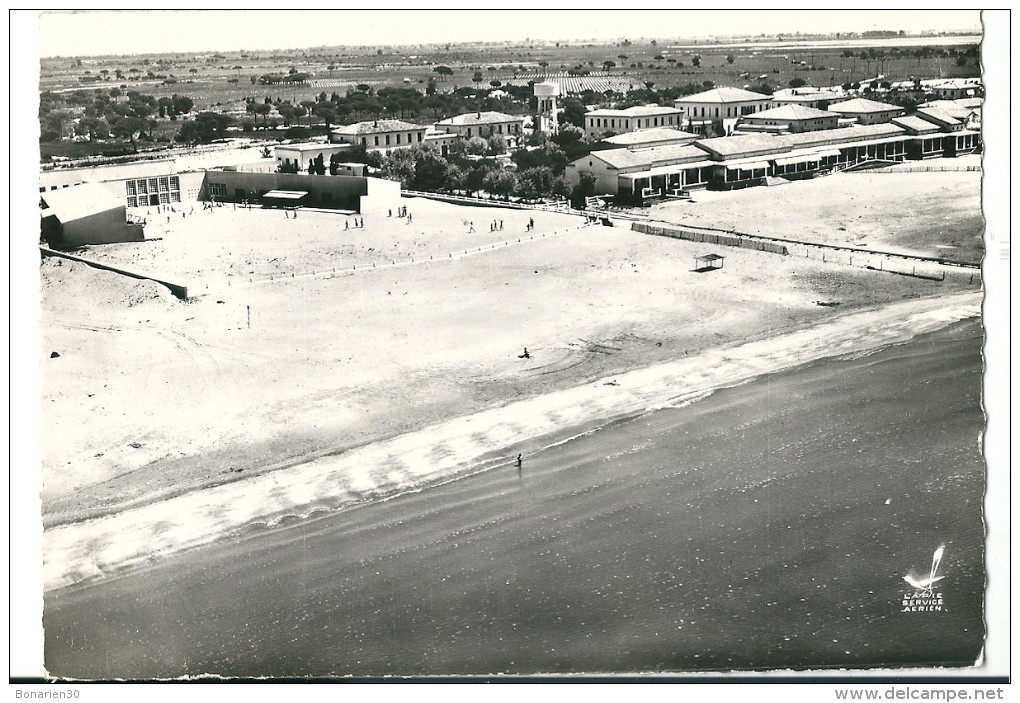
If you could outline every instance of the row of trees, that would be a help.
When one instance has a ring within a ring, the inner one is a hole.
[[[156,125],[156,117],[173,120],[192,111],[194,103],[190,97],[179,95],[157,98],[131,90],[124,92],[115,87],[109,90],[79,91],[63,94],[44,92],[40,97],[39,117],[40,121],[40,141],[45,142],[58,141],[66,137],[84,137],[88,139],[108,139],[111,135],[129,140],[137,152],[137,138],[144,136],[148,138]]]
[[[494,135],[487,138],[458,139],[451,146],[447,156],[443,157],[434,145],[419,145],[395,151],[384,157],[357,147],[344,152],[343,160],[367,163],[380,170],[384,177],[399,180],[403,188],[437,192],[462,192],[473,196],[483,192],[498,197],[532,199],[584,197],[569,186],[564,176],[565,167],[580,146],[587,151],[579,137],[580,131],[568,128],[552,138],[540,133],[533,134],[529,145],[515,150],[510,157],[514,166],[508,168],[496,155],[505,154],[506,143],[502,136]]]

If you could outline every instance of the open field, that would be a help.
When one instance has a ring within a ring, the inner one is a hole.
[[[403,199],[414,221],[377,216],[355,233],[343,232],[343,215],[302,211],[296,220],[279,211],[219,209],[175,216],[161,240],[92,249],[87,255],[188,283],[196,298],[183,304],[155,283],[132,281],[66,261],[46,260],[42,266],[43,495],[46,524],[71,521],[293,465],[431,424],[655,364],[817,323],[834,315],[907,298],[941,295],[973,287],[886,275],[803,259],[728,249],[725,269],[705,274],[690,272],[692,256],[705,252],[703,245],[638,234],[623,228],[581,227],[577,217]],[[921,232],[928,226],[928,203],[903,200],[900,190],[875,184],[879,178],[904,178],[927,184],[929,174],[846,176],[845,187],[829,190],[830,218],[842,217],[857,201],[869,203],[859,224],[870,226],[871,244],[894,240],[881,213],[896,211]],[[969,232],[974,223],[966,205],[977,195],[977,174],[934,174],[971,177],[970,186],[941,190],[946,232]],[[763,211],[708,198],[693,204],[706,219],[715,211],[736,228],[752,232]],[[726,195],[735,198],[810,195],[812,182]],[[536,219],[535,240],[523,228],[529,215]],[[492,219],[504,219],[503,233],[487,230]],[[839,308],[817,306],[818,299],[839,301]],[[469,235],[464,221],[473,221],[477,232]],[[517,357],[526,345],[532,357]]]
[[[587,102],[606,99],[606,91],[621,93],[648,85],[659,91],[699,90],[712,86],[746,86],[758,90],[786,88],[794,78],[816,86],[871,81],[903,81],[914,77],[937,78],[980,76],[979,58],[974,52],[981,38],[955,36],[849,40],[844,43],[752,41],[729,44],[708,41],[679,43],[644,38],[613,43],[504,42],[500,43],[382,47],[330,47],[297,51],[50,58],[42,59],[39,90],[65,94],[81,91],[87,96],[117,88],[123,94],[133,91],[159,99],[185,95],[194,101],[192,115],[206,110],[229,114],[241,124],[252,122],[252,116],[245,112],[246,100],[300,103],[336,93],[341,96],[363,84],[375,91],[384,88],[411,88],[424,94],[430,79],[434,79],[437,93],[472,87],[482,98],[497,87],[520,86],[548,79],[559,81],[567,93],[588,92]],[[156,123],[145,132],[152,140],[165,142],[175,138],[181,122],[147,116]],[[110,144],[56,146],[48,141],[42,156],[78,156],[81,152],[111,150]],[[447,116],[419,106],[399,116],[425,123]],[[306,82],[259,84],[259,77],[268,74],[283,76],[293,73],[307,74]],[[499,105],[502,111],[525,112],[528,106],[520,101]],[[321,117],[308,116],[296,123],[325,125]],[[448,78],[434,72],[440,65],[451,69]],[[268,119],[282,125],[285,120],[275,113]],[[668,105],[672,93],[658,98]]]

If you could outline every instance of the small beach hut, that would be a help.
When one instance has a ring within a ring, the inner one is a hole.
[[[695,271],[705,271],[723,267],[724,256],[713,254],[700,255],[695,257]]]

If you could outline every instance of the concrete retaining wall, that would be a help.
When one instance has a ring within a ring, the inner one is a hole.
[[[45,247],[39,247],[42,257],[57,257],[85,264],[94,268],[115,273],[140,280],[150,280],[168,288],[174,296],[182,300],[188,300],[188,295],[186,286],[165,281],[146,274],[131,271],[89,260],[70,254],[49,249]]]

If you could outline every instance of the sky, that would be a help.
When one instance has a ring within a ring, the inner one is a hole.
[[[421,44],[443,42],[523,40],[573,41],[582,39],[671,38],[722,35],[866,31],[876,29],[903,30],[907,32],[982,30],[979,10],[799,10],[477,10],[435,9],[431,10],[245,10],[50,11],[38,14],[39,51],[41,57],[204,51],[269,50],[323,46]]]

